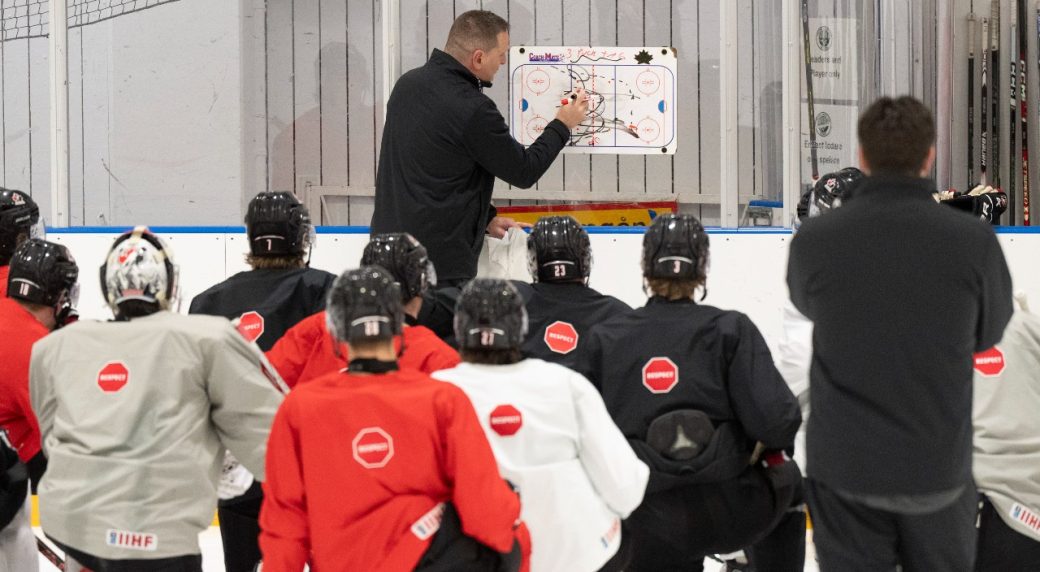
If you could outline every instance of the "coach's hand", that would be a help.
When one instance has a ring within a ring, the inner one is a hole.
[[[572,130],[580,124],[586,118],[589,107],[589,100],[588,96],[584,90],[580,88],[573,92],[574,97],[569,99],[568,103],[561,105],[555,117],[565,124],[568,128]]]
[[[511,218],[495,216],[490,222],[487,227],[487,233],[491,236],[499,239],[504,238],[509,229],[515,227],[523,229],[532,227],[530,223],[518,222]]]

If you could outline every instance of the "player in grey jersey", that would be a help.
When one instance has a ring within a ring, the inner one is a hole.
[[[282,398],[281,381],[256,346],[245,341],[225,317],[186,316],[169,311],[176,302],[178,269],[162,240],[142,226],[117,237],[101,270],[102,290],[117,319],[112,322],[79,322],[52,334],[34,346],[30,368],[31,403],[37,415],[48,467],[39,488],[41,524],[44,532],[66,550],[73,563],[94,570],[201,571],[198,534],[210,524],[216,504],[216,488],[225,448],[231,451],[259,480],[263,479],[266,442],[273,416]]]

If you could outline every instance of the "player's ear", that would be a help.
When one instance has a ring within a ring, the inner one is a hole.
[[[858,157],[859,161],[860,169],[864,174],[869,175],[871,170],[870,166],[866,158],[862,147],[859,147],[858,152]]]

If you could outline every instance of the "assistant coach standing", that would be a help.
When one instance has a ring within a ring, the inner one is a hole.
[[[485,232],[501,238],[509,228],[518,224],[510,218],[497,217],[490,203],[495,177],[512,185],[525,188],[534,185],[569,141],[570,131],[583,120],[589,107],[586,98],[579,89],[570,104],[561,105],[557,114],[531,146],[526,149],[511,137],[508,126],[493,101],[483,93],[506,58],[509,47],[508,23],[492,12],[476,10],[458,15],[450,30],[444,51],[434,49],[426,65],[405,73],[396,83],[388,102],[376,182],[375,209],[371,223],[371,233],[409,232],[426,247],[442,285],[459,285],[475,275]]]
[[[812,413],[807,427],[808,491],[820,571],[905,570],[971,571],[974,561],[976,497],[972,476],[972,392],[973,354],[997,344],[1012,313],[1011,281],[1002,251],[991,226],[934,202],[934,182],[926,177],[935,158],[935,128],[931,112],[918,100],[881,98],[866,110],[857,124],[863,170],[869,175],[840,209],[805,222],[792,241],[787,279],[793,304],[814,323],[810,400]]]

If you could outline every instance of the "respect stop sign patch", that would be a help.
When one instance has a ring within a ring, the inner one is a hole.
[[[670,392],[678,382],[679,378],[678,369],[676,365],[670,358],[664,357],[654,357],[647,361],[642,370],[642,384],[652,393],[658,394]]]

